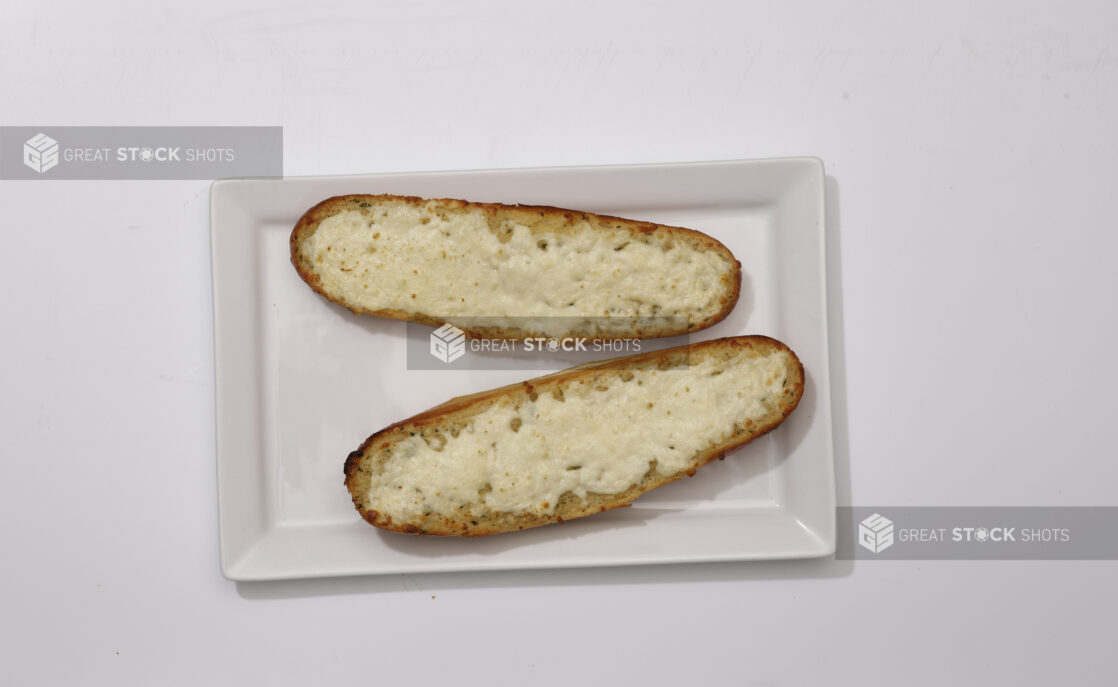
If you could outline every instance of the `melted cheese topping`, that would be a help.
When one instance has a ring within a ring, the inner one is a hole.
[[[323,220],[305,245],[325,292],[347,304],[373,311],[394,309],[448,319],[456,317],[557,317],[682,317],[694,321],[717,313],[728,288],[718,279],[734,268],[724,255],[714,250],[698,250],[681,240],[666,242],[655,236],[646,243],[621,229],[595,227],[585,220],[572,220],[577,231],[558,233],[539,231],[508,221],[493,231],[481,209],[438,210],[385,201],[368,210],[344,210]]]
[[[667,476],[688,469],[696,455],[729,439],[748,420],[758,421],[770,413],[784,389],[787,355],[776,352],[765,357],[743,352],[731,361],[704,359],[684,368],[664,370],[632,370],[629,382],[617,376],[606,382],[567,383],[561,400],[551,393],[540,393],[536,400],[500,401],[471,418],[455,437],[445,433],[438,437],[410,436],[393,445],[380,474],[373,477],[368,501],[377,510],[397,517],[434,512],[456,514],[462,505],[483,503],[488,510],[511,512],[552,512],[560,496],[569,491],[584,499],[587,493],[612,494],[622,492],[642,480],[655,460],[658,472]]]

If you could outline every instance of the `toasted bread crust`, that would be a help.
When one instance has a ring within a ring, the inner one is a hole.
[[[348,302],[329,293],[314,268],[309,253],[303,251],[303,245],[315,232],[322,220],[362,202],[395,201],[418,207],[433,203],[443,204],[447,210],[469,208],[480,209],[489,216],[515,216],[532,223],[542,218],[548,222],[548,230],[564,230],[560,220],[572,221],[575,217],[585,218],[596,226],[614,225],[636,234],[666,232],[692,245],[723,254],[732,266],[731,271],[719,277],[726,292],[720,299],[720,309],[715,313],[684,328],[652,325],[646,326],[635,325],[631,331],[619,332],[609,338],[653,338],[677,335],[708,328],[724,319],[734,307],[740,295],[741,283],[741,264],[722,243],[707,235],[695,230],[549,206],[482,203],[453,199],[429,199],[413,196],[352,194],[328,198],[312,207],[298,220],[290,236],[290,259],[299,276],[315,291],[328,300],[355,313],[420,323],[438,327],[448,321],[427,313],[393,309],[370,310]],[[544,332],[512,327],[458,325],[471,338],[488,338],[505,339],[547,336]],[[571,331],[568,335],[597,339],[596,333],[588,331]]]
[[[646,492],[695,473],[699,468],[776,428],[798,405],[805,387],[802,363],[784,343],[765,336],[741,336],[706,341],[679,347],[591,363],[523,382],[453,399],[381,430],[372,435],[347,457],[344,468],[345,484],[361,517],[378,528],[402,533],[449,536],[481,536],[525,529],[572,519],[628,505],[635,499]],[[725,442],[711,447],[694,457],[687,469],[673,474],[661,474],[654,465],[642,480],[622,492],[614,494],[588,493],[584,500],[569,492],[563,494],[551,513],[496,513],[480,518],[459,518],[442,515],[423,519],[422,523],[394,521],[390,514],[379,513],[365,502],[379,447],[384,448],[416,429],[469,417],[500,398],[516,394],[547,393],[563,384],[590,376],[600,371],[674,365],[694,354],[728,353],[740,349],[752,349],[762,352],[783,351],[790,355],[792,365],[786,370],[788,386],[778,406],[764,421],[745,428]]]

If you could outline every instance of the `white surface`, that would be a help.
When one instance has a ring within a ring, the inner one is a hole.
[[[1118,378],[1114,256],[1118,250],[1118,6],[1111,2],[765,3],[627,6],[599,2],[543,5],[431,2],[388,7],[356,2],[274,9],[203,0],[192,3],[7,3],[0,24],[0,121],[12,124],[283,124],[288,175],[819,155],[827,162],[836,461],[840,502],[863,504],[1114,504],[1118,470],[1112,415]],[[689,565],[571,571],[444,574],[235,585],[218,573],[206,182],[0,182],[6,254],[2,303],[0,530],[3,544],[0,674],[10,684],[309,684],[360,680],[549,683],[579,667],[613,683],[776,685],[819,684],[1114,684],[1114,563],[800,562]]]
[[[823,167],[815,158],[663,165],[642,165],[221,181],[211,193],[211,236],[214,284],[218,483],[223,575],[239,581],[342,575],[818,557],[835,551],[835,494],[826,326]],[[405,323],[353,315],[310,291],[290,266],[290,232],[302,214],[321,199],[356,191],[558,206],[686,226],[720,239],[742,262],[743,294],[727,319],[690,338],[695,341],[745,334],[767,334],[792,346],[805,366],[805,391],[799,408],[781,427],[683,482],[642,497],[631,508],[505,537],[462,542],[445,538],[412,539],[375,531],[358,517],[341,483],[341,462],[369,433],[450,399],[568,367],[557,360],[550,371],[407,370]]]

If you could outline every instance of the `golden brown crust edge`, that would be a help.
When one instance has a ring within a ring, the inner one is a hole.
[[[729,290],[719,311],[684,331],[650,331],[638,329],[630,333],[631,337],[618,336],[617,338],[656,338],[683,334],[708,328],[724,319],[732,310],[740,297],[741,283],[741,264],[724,244],[704,233],[691,229],[549,206],[481,203],[456,199],[392,195],[349,194],[331,197],[317,204],[304,213],[293,229],[289,241],[291,262],[299,276],[315,291],[328,300],[355,313],[413,322],[437,327],[445,324],[446,320],[418,313],[394,309],[368,310],[340,300],[326,293],[318,276],[300,250],[302,243],[315,233],[320,222],[353,201],[370,201],[393,200],[417,206],[432,202],[444,203],[453,208],[477,207],[488,213],[510,210],[531,213],[542,212],[571,219],[576,215],[593,218],[600,223],[622,223],[631,231],[648,233],[659,229],[675,233],[724,255],[733,266],[732,274],[724,275],[729,282]],[[465,333],[472,338],[519,338],[543,336],[543,332],[523,331],[510,331],[500,328],[465,328]],[[584,332],[572,332],[571,336],[581,336]]]
[[[380,430],[366,439],[357,450],[349,454],[344,465],[345,482],[358,512],[365,521],[381,529],[408,534],[473,537],[516,531],[564,521],[630,505],[633,500],[651,490],[695,473],[700,468],[778,427],[797,407],[804,391],[804,372],[802,363],[792,350],[782,342],[765,336],[754,335],[716,339],[683,346],[591,363],[519,383],[453,399]],[[789,376],[790,396],[782,398],[777,416],[769,422],[746,429],[723,444],[717,445],[697,456],[690,470],[671,475],[663,475],[653,469],[639,482],[626,491],[615,494],[588,494],[584,501],[570,494],[563,495],[552,513],[509,513],[485,523],[457,524],[447,517],[444,523],[425,523],[422,528],[412,523],[397,523],[389,516],[364,507],[360,494],[367,491],[368,479],[362,471],[361,463],[368,449],[403,427],[419,427],[436,423],[464,410],[478,408],[485,402],[521,389],[546,391],[548,386],[573,380],[599,370],[635,365],[719,346],[742,348],[761,347],[787,352],[794,362]]]

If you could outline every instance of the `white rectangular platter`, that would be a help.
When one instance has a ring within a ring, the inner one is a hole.
[[[237,581],[346,575],[816,557],[832,554],[835,546],[835,497],[828,358],[822,162],[811,157],[767,160],[217,181],[211,190],[211,237],[214,312],[220,545],[222,574]],[[303,212],[326,197],[354,193],[384,193],[564,207],[698,229],[722,241],[743,264],[742,296],[734,311],[720,324],[692,335],[692,340],[761,333],[783,340],[800,356],[807,374],[801,405],[780,428],[684,480],[645,495],[628,508],[518,533],[471,539],[419,537],[379,531],[360,520],[342,483],[345,456],[376,430],[453,397],[545,374],[543,370],[407,370],[405,358],[405,323],[349,313],[318,296],[301,281],[289,262],[289,232]]]

